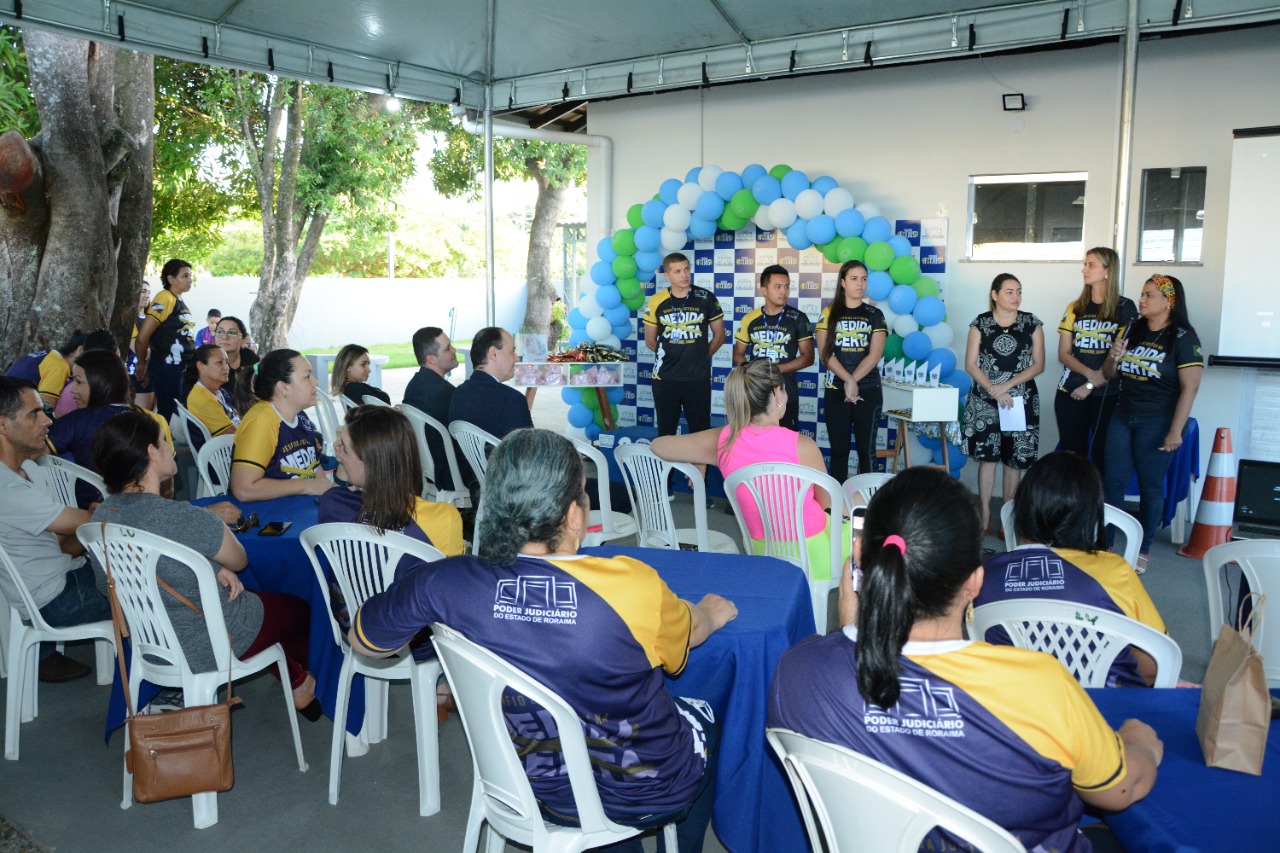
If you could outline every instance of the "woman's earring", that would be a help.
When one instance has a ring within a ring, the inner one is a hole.
[[[965,615],[965,621],[967,625],[972,625],[974,621],[974,608],[972,600],[968,603]]]

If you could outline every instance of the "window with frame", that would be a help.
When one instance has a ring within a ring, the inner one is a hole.
[[[1206,167],[1177,167],[1143,170],[1141,224],[1139,238],[1139,263],[1198,263],[1201,259],[1204,213],[1204,200],[1207,171]]]
[[[969,177],[969,216],[967,258],[971,260],[1078,260],[1084,253],[1083,233],[1087,172],[1065,172],[1005,175],[979,175]]]

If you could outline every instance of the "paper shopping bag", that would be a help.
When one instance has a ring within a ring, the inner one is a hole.
[[[1250,640],[1261,622],[1266,597],[1255,593],[1245,600],[1257,599],[1248,618],[1242,619],[1245,602],[1241,604],[1235,627],[1225,623],[1215,644],[1204,680],[1196,727],[1196,731],[1207,765],[1260,776],[1270,723],[1271,703],[1265,678],[1262,659]]]

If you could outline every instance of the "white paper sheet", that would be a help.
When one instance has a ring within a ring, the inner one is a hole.
[[[1019,432],[1027,430],[1027,425],[1025,405],[1025,398],[1015,396],[1012,400],[1012,408],[1003,408],[997,404],[999,414],[1000,428],[1002,432]]]

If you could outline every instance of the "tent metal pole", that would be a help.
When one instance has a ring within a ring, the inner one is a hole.
[[[485,88],[484,133],[484,182],[486,234],[485,246],[486,256],[486,325],[491,326],[496,325],[495,283],[495,246],[494,223],[494,143],[492,109],[492,84],[488,83]]]
[[[1124,46],[1120,132],[1116,179],[1115,218],[1113,225],[1113,246],[1124,263],[1132,262],[1125,255],[1128,233],[1127,221],[1131,183],[1130,177],[1134,128],[1135,96],[1139,32],[1138,28],[1139,0],[1128,0]],[[1123,279],[1120,284],[1123,288]]]

